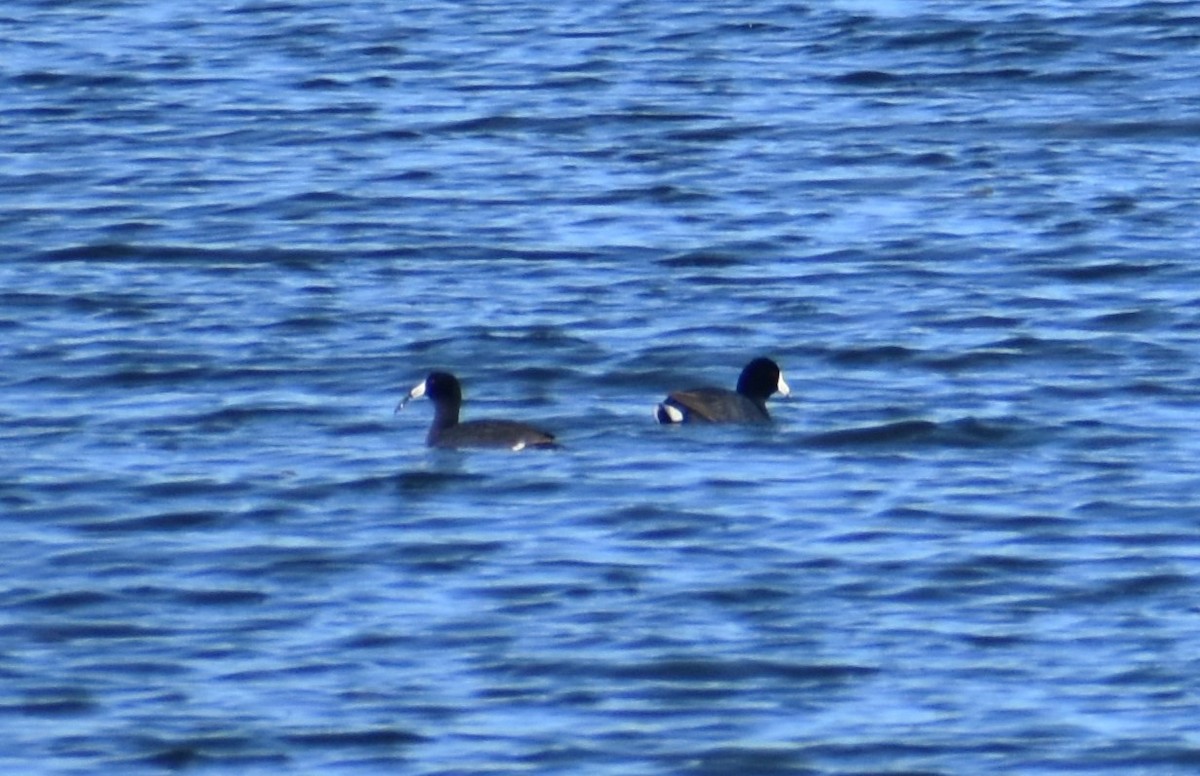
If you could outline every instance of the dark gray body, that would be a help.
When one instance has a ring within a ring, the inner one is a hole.
[[[436,420],[427,435],[426,442],[428,446],[442,448],[504,448],[516,450],[532,447],[557,447],[555,437],[549,433],[527,424],[508,420],[477,420],[440,427]]]

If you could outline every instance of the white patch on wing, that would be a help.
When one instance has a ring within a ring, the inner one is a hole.
[[[519,451],[523,450],[526,446],[526,442],[524,439],[520,439],[513,445],[512,450],[515,451]]]
[[[677,408],[665,402],[657,405],[655,412],[655,418],[662,424],[661,414],[665,414],[669,423],[682,423],[684,419],[684,413]]]

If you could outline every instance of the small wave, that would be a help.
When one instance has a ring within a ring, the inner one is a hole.
[[[112,595],[91,590],[73,590],[32,596],[23,600],[19,600],[8,605],[23,608],[42,609],[59,612],[101,606],[112,602],[117,599]]]
[[[1046,267],[1039,272],[1046,276],[1068,281],[1081,282],[1100,282],[1128,277],[1144,276],[1167,269],[1167,265],[1160,263],[1121,262],[1101,262],[1062,267]]]
[[[808,444],[820,447],[852,447],[866,445],[889,444],[929,438],[938,430],[938,424],[931,421],[915,420],[907,420],[879,425],[838,430],[816,434],[808,437]]]
[[[860,70],[833,77],[832,81],[837,84],[860,87],[881,87],[898,85],[904,81],[901,77],[891,73],[877,70]]]
[[[16,702],[0,704],[0,715],[10,712],[31,717],[49,717],[54,718],[90,714],[96,710],[97,704],[91,695],[75,687],[50,687],[27,691],[23,700]]]
[[[200,767],[223,772],[256,772],[265,766],[277,771],[288,764],[290,759],[287,755],[263,750],[263,743],[259,739],[238,734],[223,733],[206,735],[200,738],[191,738],[176,740],[140,736],[138,745],[146,754],[139,758],[131,758],[130,765],[145,765],[174,772]]]
[[[818,447],[851,447],[905,444],[917,442],[946,446],[982,447],[1012,444],[1017,432],[1014,428],[992,421],[983,421],[976,418],[965,418],[942,423],[917,419],[896,421],[882,424],[823,432],[807,437],[807,444]]]
[[[770,679],[819,684],[838,683],[872,675],[878,671],[873,667],[851,664],[792,662],[758,659],[731,659],[727,660],[666,656],[661,659],[615,666],[608,669],[612,674],[625,679],[636,679],[680,683],[734,683],[752,679]]]
[[[116,534],[121,533],[153,533],[194,530],[212,527],[224,518],[224,514],[216,511],[198,510],[196,511],[176,511],[129,518],[96,520],[75,524],[74,529],[94,533]]]
[[[422,493],[435,492],[468,484],[477,484],[487,480],[485,476],[479,474],[456,471],[445,471],[415,470],[411,471],[400,472],[393,477],[393,481],[398,489],[404,493]]]
[[[378,728],[366,730],[344,730],[328,729],[289,733],[282,736],[285,741],[294,744],[312,747],[332,747],[336,748],[353,747],[390,747],[398,745],[415,744],[427,741],[426,737],[405,729],[391,728]]]
[[[722,268],[743,264],[746,259],[732,254],[708,250],[701,250],[678,254],[674,254],[658,260],[659,265],[675,268],[703,268],[707,269]]]
[[[34,254],[29,258],[38,262],[180,262],[205,266],[278,264],[288,266],[297,266],[344,259],[344,252],[335,249],[323,250],[292,248],[213,248],[175,244],[150,244],[115,242],[95,242],[48,249]]]
[[[846,366],[862,366],[909,361],[918,356],[918,351],[899,345],[882,345],[878,346],[849,347],[837,349],[830,354],[830,360],[834,363]]]

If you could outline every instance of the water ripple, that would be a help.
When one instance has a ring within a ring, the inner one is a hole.
[[[243,2],[204,12],[179,4],[77,6],[19,0],[0,17],[3,170],[0,174],[0,327],[10,368],[0,380],[0,435],[9,450],[0,484],[7,541],[0,551],[0,714],[14,723],[0,752],[3,771],[179,770],[349,772],[827,773],[1178,772],[1194,762],[1196,564],[1194,411],[1198,390],[1195,243],[1194,19],[1185,4],[1103,3],[1087,10],[1038,1],[931,8],[860,2],[723,6],[411,4],[399,15],[356,0],[333,9],[288,2]],[[467,391],[463,417],[510,416],[547,423],[564,443],[550,455],[427,451],[428,405],[392,415],[398,398],[433,368],[457,371]],[[668,391],[690,384],[733,385],[746,360],[763,353],[781,362],[795,395],[772,401],[771,428],[659,428],[649,410]]]

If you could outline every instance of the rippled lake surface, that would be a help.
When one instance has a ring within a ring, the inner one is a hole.
[[[0,530],[0,769],[7,773],[816,774],[1193,773],[1200,763],[1200,442],[1200,219],[1200,6],[1185,2],[503,2],[13,2],[0,9],[0,354]],[[397,399],[434,367],[456,372],[466,386],[465,416],[532,420],[559,434],[559,452],[437,452],[422,445],[433,408],[419,401],[393,416]],[[707,382],[731,387],[742,365],[760,353],[779,360],[793,389],[768,429],[656,427],[650,409],[669,390]]]

